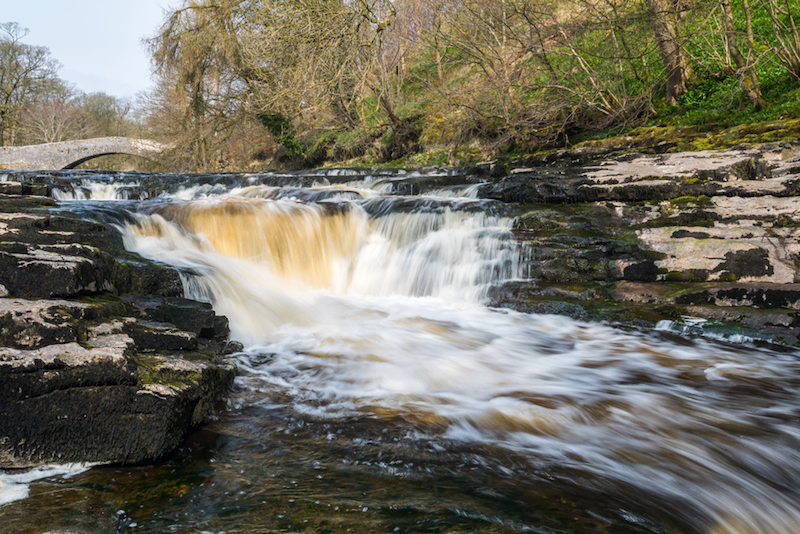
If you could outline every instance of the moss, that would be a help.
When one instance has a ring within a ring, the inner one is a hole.
[[[670,282],[703,282],[708,280],[709,272],[705,270],[698,270],[692,269],[685,271],[669,271],[667,274],[663,275],[663,280]]]
[[[772,227],[775,228],[795,228],[800,227],[800,220],[793,219],[787,215],[781,215],[773,222]]]
[[[710,206],[712,203],[711,198],[705,195],[695,197],[693,196],[684,196],[673,199],[672,198],[669,202],[674,205],[679,206],[685,206],[692,205],[702,207]]]
[[[668,217],[663,216],[635,226],[636,229],[649,228],[675,227],[677,229],[681,227],[715,227],[715,222],[710,214],[705,212],[699,212],[695,213],[683,213],[678,216]]]
[[[639,243],[639,239],[635,231],[631,230],[630,231],[626,231],[616,236],[616,241],[620,244],[622,248],[626,247],[630,245],[636,245]]]
[[[668,254],[667,254],[652,250],[642,250],[642,256],[646,259],[654,262],[657,261],[662,260],[668,257]]]
[[[718,281],[723,282],[732,282],[737,281],[740,277],[736,274],[732,272],[726,272],[718,277]]]
[[[137,367],[136,371],[137,381],[138,385],[157,384],[174,387],[178,389],[183,389],[189,387],[199,387],[202,377],[202,371],[178,371],[168,366],[163,365],[168,362],[162,357],[156,354],[149,354],[137,353],[131,356]]]
[[[563,226],[558,220],[558,216],[557,212],[550,210],[539,210],[526,213],[518,218],[515,227],[520,230],[537,231],[548,231],[557,229]]]
[[[100,293],[81,297],[75,300],[85,303],[92,304],[117,303],[123,303],[119,296],[112,293],[105,292],[107,293]]]
[[[657,125],[634,128],[619,135],[598,140],[587,141],[577,144],[576,148],[592,149],[598,151],[615,149],[620,150],[661,153],[667,152],[714,150],[727,149],[738,145],[797,140],[800,136],[800,118],[787,120],[749,121],[732,126],[728,123],[703,120],[704,124],[672,125]]]

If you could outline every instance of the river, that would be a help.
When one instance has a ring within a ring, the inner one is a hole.
[[[0,531],[9,532],[261,533],[266,532],[450,532],[790,534],[800,531],[800,359],[793,349],[682,336],[665,330],[632,330],[551,315],[534,315],[484,306],[491,287],[526,276],[527,255],[514,238],[512,213],[497,203],[476,198],[474,186],[444,188],[410,196],[397,184],[409,175],[330,172],[313,175],[192,182],[170,176],[170,187],[145,187],[148,176],[90,174],[54,192],[63,208],[103,217],[120,229],[128,249],[181,269],[188,297],[208,302],[230,319],[232,335],[246,350],[232,356],[240,370],[225,408],[161,463],[137,466],[72,466],[0,475]]]

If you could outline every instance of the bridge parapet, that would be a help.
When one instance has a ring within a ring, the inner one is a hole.
[[[81,163],[100,156],[115,154],[123,154],[147,157],[151,157],[170,148],[169,146],[152,140],[121,137],[104,137],[89,139],[68,141],[35,145],[8,147],[0,147],[0,169],[33,170],[52,170],[73,168]]]

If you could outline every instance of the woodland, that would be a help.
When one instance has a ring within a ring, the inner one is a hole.
[[[711,134],[725,132],[739,125],[764,125],[759,132],[780,132],[776,138],[794,140],[800,133],[800,0],[186,0],[166,13],[162,26],[143,42],[152,57],[154,87],[130,101],[99,93],[84,94],[57,79],[58,64],[45,48],[23,43],[26,31],[14,23],[0,24],[0,145],[27,144],[105,135],[127,135],[160,140],[174,147],[161,163],[174,170],[195,172],[305,168],[327,165],[460,165],[497,157],[518,155],[657,128],[688,127]]]

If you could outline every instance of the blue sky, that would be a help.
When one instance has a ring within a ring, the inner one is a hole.
[[[21,27],[30,29],[23,43],[49,47],[52,56],[62,64],[59,76],[85,92],[103,92],[119,97],[130,97],[151,87],[149,58],[141,42],[143,38],[153,35],[164,18],[164,9],[177,4],[177,0],[0,0],[0,22],[17,22]]]

